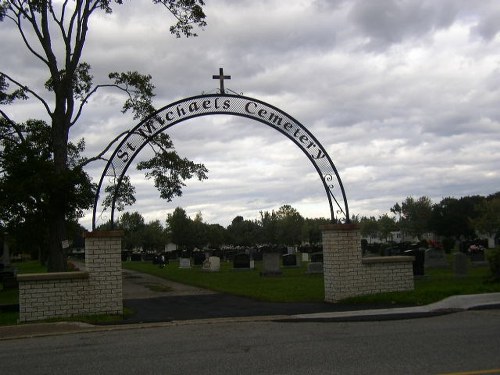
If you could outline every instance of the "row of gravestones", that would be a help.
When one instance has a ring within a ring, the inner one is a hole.
[[[277,275],[281,274],[280,265],[280,258],[283,267],[299,267],[302,261],[309,261],[307,273],[323,273],[323,253],[312,253],[309,260],[309,254],[290,254],[282,255],[276,252],[263,253],[263,265],[261,274],[267,276]],[[205,271],[216,272],[220,271],[220,257],[214,256],[207,256],[199,252],[199,256],[193,258],[193,266],[201,266]],[[233,269],[238,270],[247,270],[254,269],[255,265],[254,261],[247,253],[239,253],[234,256],[233,261]],[[191,268],[191,258],[181,258],[179,260],[179,267],[184,269]]]
[[[413,263],[413,274],[416,276],[423,276],[426,268],[448,268],[450,265],[446,253],[441,249],[432,248],[426,249],[421,248],[413,250],[406,251],[404,255],[410,255],[415,257],[415,261]],[[484,258],[473,258],[462,252],[458,252],[453,255],[452,265],[455,275],[459,277],[462,276],[466,276],[468,272],[469,263],[472,265],[483,265],[484,261]]]

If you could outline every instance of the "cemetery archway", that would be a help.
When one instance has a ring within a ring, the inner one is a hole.
[[[291,140],[295,145],[301,149],[317,171],[326,193],[332,222],[349,223],[349,210],[344,188],[338,172],[326,150],[308,129],[290,115],[276,107],[262,101],[249,97],[239,95],[225,94],[222,90],[223,94],[209,94],[190,97],[172,103],[160,109],[150,116],[142,121],[127,133],[109,159],[99,181],[93,210],[92,229],[96,229],[97,212],[100,208],[99,217],[104,217],[105,209],[101,197],[101,190],[105,189],[104,183],[112,186],[112,204],[110,210],[110,221],[113,226],[115,205],[118,191],[122,180],[129,166],[141,150],[158,134],[177,124],[200,116],[223,115],[231,115],[243,117],[263,123],[278,131]]]

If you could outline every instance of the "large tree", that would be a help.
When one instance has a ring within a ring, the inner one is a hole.
[[[5,72],[0,72],[0,104],[7,104],[16,99],[34,98],[42,105],[50,119],[51,174],[53,179],[62,183],[52,185],[48,193],[51,206],[51,213],[47,220],[49,236],[49,271],[60,271],[66,268],[64,245],[67,239],[66,226],[67,217],[72,215],[71,199],[74,168],[81,168],[93,158],[81,162],[76,167],[69,162],[69,148],[70,130],[76,125],[89,98],[101,88],[113,86],[126,93],[127,98],[122,111],[132,110],[136,119],[143,118],[153,111],[152,99],[154,87],[151,82],[151,77],[134,72],[109,74],[111,82],[104,84],[94,84],[90,65],[82,60],[84,48],[89,32],[90,21],[93,16],[100,13],[111,13],[114,6],[122,5],[123,0],[76,0],[72,1],[32,0],[0,0],[0,21],[10,20],[17,26],[21,40],[34,57],[47,70],[47,79],[45,88],[52,97],[49,101],[46,94]],[[205,26],[205,15],[202,8],[204,4],[203,0],[153,0],[153,4],[162,5],[178,20],[169,30],[177,36],[195,36],[193,26]],[[5,121],[1,124],[16,133],[17,123],[2,109],[0,115]],[[10,92],[9,85],[15,87]]]

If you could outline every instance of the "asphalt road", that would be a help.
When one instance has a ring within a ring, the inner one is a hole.
[[[158,322],[237,317],[305,314],[338,311],[345,311],[395,307],[391,305],[343,305],[320,302],[316,303],[277,303],[258,301],[253,299],[218,293],[174,282],[153,276],[124,269],[123,274],[123,290],[124,306],[132,311],[132,315],[127,317],[122,323]]]
[[[500,310],[481,310],[419,319],[375,322],[322,322],[295,323],[273,322],[203,323],[169,324],[153,328],[131,329],[0,341],[0,369],[2,374],[235,374],[404,374],[449,374],[467,371],[471,374],[500,374]]]

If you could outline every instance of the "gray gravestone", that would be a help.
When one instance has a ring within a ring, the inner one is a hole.
[[[455,276],[460,277],[467,276],[468,270],[468,257],[464,253],[460,252],[454,254],[454,265],[453,263],[454,272]]]
[[[316,274],[323,273],[323,263],[321,262],[310,262],[308,264],[306,273],[311,274]]]
[[[220,270],[220,258],[215,256],[211,256],[203,262],[203,270],[211,272],[219,272]]]
[[[281,275],[280,264],[280,257],[281,257],[280,253],[276,252],[267,252],[263,254],[263,269],[261,273],[261,276],[276,276]]]
[[[432,268],[447,268],[449,265],[444,250],[440,249],[432,248],[430,248],[425,251],[425,261],[424,263],[425,267]]]
[[[181,268],[186,269],[191,268],[191,262],[190,258],[180,258],[179,263],[179,268]]]

